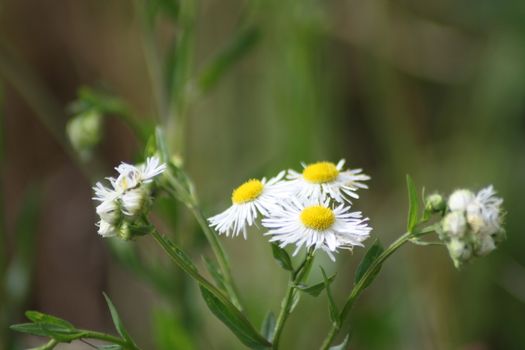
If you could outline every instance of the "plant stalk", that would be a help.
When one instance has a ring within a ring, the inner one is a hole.
[[[357,284],[353,288],[344,306],[340,316],[341,324],[342,324],[348,315],[352,308],[356,299],[359,297],[362,292],[373,280],[377,275],[375,272],[380,268],[384,261],[405,243],[415,236],[413,232],[406,232],[395,241],[386,249],[380,254],[378,258],[373,261]],[[340,330],[337,324],[333,323],[331,328],[320,349],[323,350],[328,350],[335,337],[336,337]]]
[[[314,257],[314,250],[310,248],[303,262],[296,271],[291,272],[290,279],[285,296],[281,305],[281,309],[276,322],[272,343],[273,344],[272,349],[276,350],[279,346],[280,337],[284,328],[285,323],[289,316],[291,308],[293,304],[295,293],[299,292],[296,286],[304,280],[310,272]]]

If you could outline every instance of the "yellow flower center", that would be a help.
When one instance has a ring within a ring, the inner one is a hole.
[[[317,205],[304,208],[300,215],[300,219],[305,226],[314,230],[323,231],[331,227],[335,221],[335,216],[332,210],[323,206]]]
[[[262,182],[256,179],[252,179],[247,181],[233,191],[231,199],[234,204],[239,204],[251,201],[255,199],[262,193],[264,185],[263,186]]]
[[[309,182],[318,184],[323,183],[330,182],[336,179],[339,174],[339,172],[335,164],[330,162],[318,162],[313,164],[308,165],[303,171],[303,177]]]

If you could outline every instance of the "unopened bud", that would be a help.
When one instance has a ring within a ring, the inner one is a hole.
[[[442,212],[446,207],[446,203],[443,197],[439,194],[435,193],[427,197],[425,205],[425,210],[432,213]]]
[[[75,116],[68,122],[66,129],[68,137],[74,149],[84,158],[89,158],[94,147],[100,142],[101,136],[101,122],[102,116],[96,111],[90,110],[92,111],[86,111]]]

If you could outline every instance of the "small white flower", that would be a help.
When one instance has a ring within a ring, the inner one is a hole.
[[[135,188],[129,190],[122,194],[121,198],[122,206],[122,210],[125,215],[132,216],[136,216],[142,211],[149,200],[149,195],[144,189],[140,188]]]
[[[117,231],[121,232],[127,220],[131,220],[145,209],[150,199],[150,190],[147,184],[153,181],[153,178],[165,171],[166,165],[161,163],[157,157],[149,157],[144,164],[136,166],[131,164],[121,163],[116,169],[120,175],[116,179],[112,177],[108,178],[111,188],[105,186],[98,181],[93,188],[95,194],[93,200],[102,202],[95,209],[101,220],[98,224],[99,230],[99,234],[105,237],[115,236]],[[123,214],[127,216],[123,218]]]
[[[458,237],[463,236],[466,231],[467,227],[467,222],[464,213],[461,211],[454,211],[447,214],[443,220],[442,226],[444,230],[448,235]]]
[[[502,206],[503,200],[497,196],[492,186],[488,186],[480,191],[476,194],[468,190],[457,190],[449,197],[448,206],[451,211],[443,218],[442,225],[444,233],[442,238],[446,243],[451,257],[456,267],[460,266],[475,256],[483,256],[488,254],[496,248],[497,244],[501,242],[505,237],[505,232],[502,227],[502,221],[503,213]]]
[[[117,192],[124,192],[130,189],[136,188],[138,186],[142,183],[149,183],[157,176],[164,172],[166,168],[166,164],[161,164],[159,158],[154,156],[155,157],[148,157],[145,163],[137,166],[122,162],[119,166],[114,169],[119,172],[119,176],[115,179],[109,178],[113,186]]]
[[[365,189],[369,187],[362,182],[371,179],[368,175],[362,174],[362,169],[343,170],[345,160],[343,159],[336,164],[329,162],[319,162],[307,165],[302,163],[304,168],[302,174],[290,169],[286,178],[290,180],[288,184],[293,192],[302,200],[313,200],[324,201],[328,196],[341,204],[344,201],[351,202],[350,198],[358,198],[356,191],[360,188]]]
[[[247,227],[252,226],[259,215],[268,216],[270,211],[278,207],[277,203],[281,201],[286,192],[284,188],[282,179],[285,173],[284,171],[268,181],[264,177],[262,180],[252,179],[244,183],[235,189],[232,193],[232,206],[223,212],[208,219],[210,226],[215,228],[221,234],[237,236],[242,232],[245,239],[247,238]]]
[[[98,227],[98,234],[102,236],[103,237],[112,237],[117,236],[118,232],[117,228],[113,225],[101,219],[97,225]]]
[[[116,199],[109,199],[104,201],[96,207],[96,212],[101,219],[110,224],[116,224],[120,220],[121,216],[120,208]]]
[[[474,232],[484,233],[490,235],[494,234],[502,230],[501,224],[502,218],[502,208],[503,200],[496,196],[496,192],[494,191],[493,186],[488,186],[478,192],[474,200],[466,207],[467,219]]]
[[[453,192],[448,201],[448,206],[451,211],[462,211],[466,210],[467,206],[474,201],[475,197],[474,193],[472,191],[464,189],[460,189]]]
[[[371,229],[368,225],[368,218],[362,218],[361,212],[350,212],[350,207],[341,203],[334,209],[330,207],[328,199],[323,202],[315,201],[301,201],[293,197],[290,201],[283,202],[281,208],[271,212],[269,217],[263,219],[262,223],[269,231],[264,235],[271,235],[270,242],[278,242],[282,248],[290,244],[296,244],[294,255],[303,247],[324,250],[332,260],[335,260],[334,254],[339,248],[346,249],[351,249],[355,246],[363,246],[362,242],[369,237]]]

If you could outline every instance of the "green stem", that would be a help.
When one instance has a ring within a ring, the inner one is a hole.
[[[124,349],[135,350],[142,350],[138,346],[132,343],[125,340],[105,333],[87,330],[79,330],[82,332],[82,336],[78,339],[93,339],[100,340],[122,346]]]
[[[241,311],[243,310],[242,306],[240,302],[231,272],[230,264],[227,256],[218,238],[218,236],[209,226],[201,210],[195,206],[191,206],[190,208],[208,241],[216,257],[224,279],[225,286],[233,304]]]
[[[377,271],[386,259],[391,255],[405,243],[415,236],[413,232],[407,232],[402,235],[380,254],[378,258],[373,261],[357,284],[353,288],[345,304],[340,316],[341,324],[343,323],[353,306],[355,301],[366,287],[370,284],[377,275]],[[327,350],[340,330],[339,326],[334,323],[331,328],[321,347],[322,350]]]
[[[310,271],[314,258],[314,250],[310,248],[303,262],[296,271],[292,272],[291,274],[286,293],[281,305],[281,309],[276,322],[272,343],[273,344],[272,349],[276,350],[279,346],[280,337],[284,328],[285,323],[288,318],[294,299],[295,295],[298,291],[296,286],[306,278]]]

